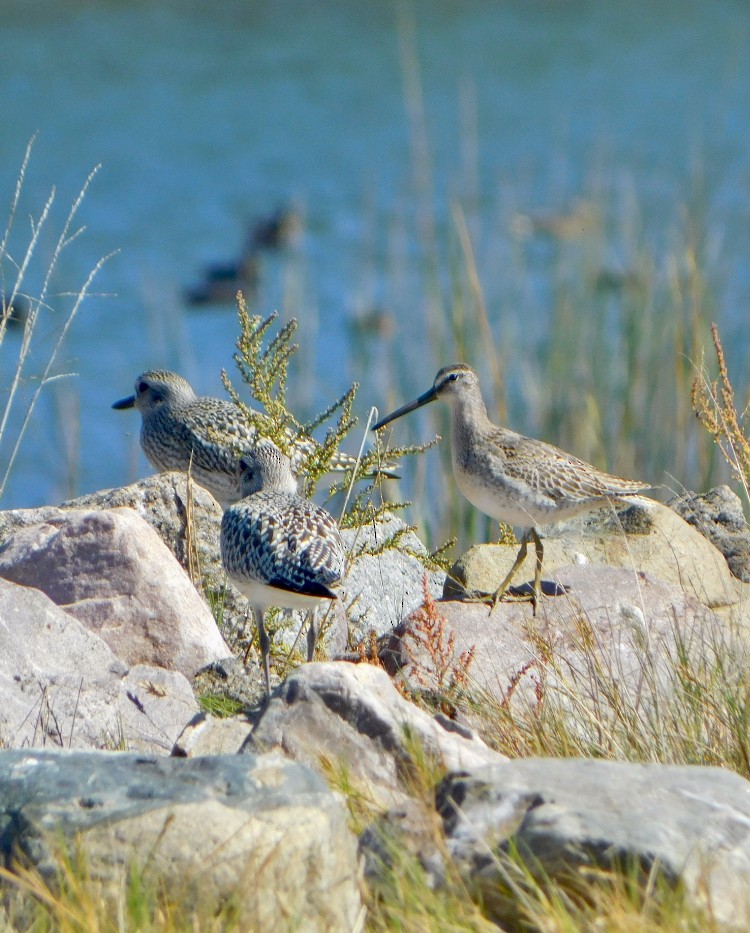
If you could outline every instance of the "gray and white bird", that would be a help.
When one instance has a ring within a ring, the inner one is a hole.
[[[500,600],[526,555],[529,540],[535,540],[536,564],[533,592],[535,608],[541,593],[543,547],[537,526],[572,518],[588,511],[632,501],[645,502],[639,495],[650,485],[608,474],[548,443],[525,436],[490,422],[476,372],[465,364],[459,363],[439,369],[431,388],[416,399],[391,413],[374,425],[374,431],[407,413],[440,398],[449,402],[451,413],[451,446],[453,470],[459,488],[465,497],[482,512],[499,521],[524,528],[520,550],[510,571],[493,595],[492,608]]]
[[[117,401],[111,406],[115,409],[137,408],[142,417],[140,439],[142,448],[150,463],[159,471],[190,471],[195,480],[210,492],[224,509],[242,497],[239,463],[241,451],[251,450],[262,438],[255,427],[249,424],[238,407],[232,401],[211,397],[198,397],[187,380],[172,371],[152,370],[141,374],[135,381],[135,394]],[[291,469],[296,476],[303,461],[318,445],[314,439],[300,437],[293,439],[290,433]],[[331,469],[336,473],[356,466],[356,458],[339,452],[332,460]],[[384,476],[394,475],[382,470]]]
[[[310,610],[323,601],[333,601],[344,571],[345,552],[336,521],[325,509],[296,494],[296,484],[289,459],[269,442],[260,442],[241,459],[241,479],[244,498],[226,510],[222,519],[220,540],[222,563],[231,582],[247,597],[257,625],[267,693],[270,694],[269,640],[264,624],[264,612],[271,607]],[[308,660],[312,660],[315,642],[315,629],[311,613],[308,634]]]

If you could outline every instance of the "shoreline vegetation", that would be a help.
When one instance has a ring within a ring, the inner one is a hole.
[[[598,165],[579,193],[564,192],[546,212],[525,207],[522,188],[509,186],[493,210],[480,213],[467,193],[438,208],[430,176],[412,182],[420,204],[414,216],[389,216],[374,209],[363,218],[362,242],[353,245],[361,257],[351,280],[341,283],[351,310],[348,326],[350,378],[363,378],[357,412],[362,430],[371,405],[383,413],[414,396],[442,365],[462,360],[477,370],[494,421],[567,450],[609,473],[646,480],[672,495],[729,481],[732,475],[690,404],[695,377],[716,378],[710,325],[717,323],[741,412],[749,389],[741,364],[748,352],[748,338],[727,316],[728,304],[716,220],[707,216],[712,197],[697,178],[683,200],[669,204],[661,223],[649,216],[631,182]],[[442,442],[428,458],[418,458],[404,477],[402,496],[412,502],[410,517],[432,548],[455,536],[459,550],[492,535],[490,523],[453,493],[448,445]],[[321,334],[319,312],[311,313],[305,301],[316,302],[305,282],[304,239],[299,253],[278,259],[286,290],[282,308],[248,307],[263,317],[278,309],[282,322],[297,317],[305,352],[293,360],[288,387],[289,408],[306,421],[320,403]],[[82,440],[74,380],[60,380],[65,363],[59,358],[50,389],[68,417],[47,417],[65,455],[48,465],[66,496],[80,494]],[[45,271],[25,264],[21,225],[12,217],[3,241],[2,284],[9,298],[16,290],[16,270],[25,270],[28,301]],[[418,415],[393,435],[399,445],[448,436],[447,413],[436,410]],[[57,328],[62,300],[47,290],[39,307],[39,321]],[[44,367],[38,360],[19,383],[28,400]],[[17,350],[17,335],[5,329],[2,353]],[[75,249],[78,235],[72,215],[64,250]],[[409,245],[408,271],[399,255]],[[74,326],[94,326],[89,315]],[[42,204],[32,213],[47,218]]]
[[[85,276],[83,282],[69,291],[59,292],[58,272],[64,255],[86,230],[78,224],[77,215],[100,166],[91,170],[68,210],[59,232],[54,231],[54,207],[58,192],[53,184],[38,213],[31,213],[28,240],[21,234],[15,236],[14,229],[20,219],[23,189],[36,137],[27,144],[0,244],[0,359],[2,363],[0,382],[0,504],[34,413],[42,393],[51,392],[71,374],[64,371],[58,356],[85,300],[91,297],[91,288],[97,274],[114,252],[99,258]],[[77,437],[78,420],[75,416],[75,405],[66,410],[58,409],[62,443],[69,476],[75,475]],[[38,323],[42,317],[47,324],[54,322],[52,346],[38,359],[33,353]],[[18,347],[9,338],[9,329],[21,331]],[[20,422],[11,419],[20,408]],[[63,389],[57,397],[61,403],[65,397]],[[15,354],[15,360],[7,360],[8,353]],[[67,435],[62,426],[70,422]],[[20,239],[17,251],[14,245]]]
[[[387,357],[391,397],[380,399],[381,412],[414,395],[410,382],[459,357],[479,370],[495,411],[519,428],[522,404],[524,430],[612,471],[661,483],[677,494],[688,488],[704,489],[731,476],[749,501],[750,448],[744,423],[746,386],[731,383],[738,346],[727,361],[716,312],[720,306],[700,198],[685,211],[669,252],[655,260],[638,228],[636,207],[616,209],[612,192],[595,193],[559,216],[516,213],[509,243],[515,263],[510,271],[521,308],[530,252],[540,244],[548,252],[549,324],[543,337],[528,343],[508,308],[487,309],[476,254],[482,238],[458,201],[446,242],[439,242],[426,177],[417,186],[426,192],[417,226],[423,233],[424,272],[419,377],[388,326],[352,332],[352,356],[359,361]],[[426,588],[415,637],[429,657],[437,689],[404,688],[409,702],[445,716],[467,713],[489,747],[513,758],[599,756],[618,761],[717,765],[750,780],[747,726],[750,716],[746,633],[728,628],[699,659],[691,656],[676,627],[674,654],[656,659],[643,652],[644,703],[635,711],[618,686],[619,671],[597,666],[590,627],[581,619],[577,647],[591,663],[582,671],[568,670],[545,635],[537,635],[538,669],[519,669],[502,702],[472,691],[472,653],[460,652],[445,631],[439,607]],[[80,850],[59,845],[55,884],[24,860],[0,870],[8,917],[23,918],[33,930],[242,930],[244,921],[235,905],[204,905],[187,912],[140,867],[132,865],[115,909],[98,888],[95,869]],[[547,877],[511,846],[503,866],[505,883],[500,896],[517,904],[519,930],[713,930],[721,926],[684,893],[638,866],[597,873],[596,884],[569,883]],[[0,499],[41,392],[51,390],[64,375],[58,354],[106,256],[96,263],[60,316],[59,334],[49,358],[31,372],[33,337],[39,315],[57,311],[53,285],[59,257],[83,232],[75,218],[97,169],[90,174],[70,209],[37,295],[26,293],[24,284],[55,197],[54,188],[37,216],[21,259],[8,252],[33,142],[27,148],[0,249],[4,301],[0,330],[0,354],[12,353],[10,309],[24,296],[29,305],[14,367],[4,361],[0,423]],[[478,892],[447,856],[436,813],[435,788],[447,772],[414,741],[410,749],[410,790],[430,824],[428,834],[448,866],[442,884],[436,886],[418,857],[392,840],[379,882],[365,884],[366,930],[494,930]],[[493,539],[497,532],[454,489],[447,444],[440,444],[428,469],[424,452],[412,447],[385,451],[414,465],[404,489],[428,488],[407,513],[430,548],[453,536],[458,556],[470,545]],[[277,408],[259,360],[271,320],[251,316],[240,300],[239,373],[283,435],[284,392]],[[346,797],[351,829],[358,835],[382,810],[351,787],[342,762],[328,762],[331,784]],[[325,457],[351,428],[352,395],[348,393],[307,427],[314,430],[333,418]],[[372,523],[395,506],[355,495],[348,502],[353,525]],[[510,699],[529,672],[537,692],[537,704],[519,715]],[[24,383],[33,385],[18,435],[9,435],[10,415]],[[289,325],[285,338],[270,337],[284,389]],[[547,693],[551,676],[562,682],[579,719]],[[447,437],[445,414],[438,406],[429,416],[431,429]],[[673,694],[666,700],[659,687],[656,665],[664,663]],[[377,643],[357,645],[361,659],[380,664]],[[614,270],[603,259],[613,248],[631,261]],[[223,602],[214,590],[211,605],[218,625],[222,625]],[[364,459],[366,469],[384,452],[375,450]],[[399,550],[399,536],[382,546]],[[409,439],[432,437],[414,429]],[[78,453],[66,457],[71,472]],[[324,458],[313,470],[325,473]]]

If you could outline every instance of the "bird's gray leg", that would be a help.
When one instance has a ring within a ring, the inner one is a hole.
[[[315,621],[314,610],[309,610],[309,624],[307,632],[307,661],[309,662],[313,661],[317,635]]]
[[[264,625],[263,614],[262,608],[255,607],[254,611],[258,630],[259,644],[261,652],[264,674],[267,697],[270,697],[270,662],[269,658],[270,652],[270,640]]]
[[[530,536],[534,539],[536,554],[536,563],[533,590],[532,605],[534,616],[542,593],[541,588],[541,578],[544,550],[542,541],[536,529],[532,527],[530,530]]]
[[[254,608],[248,605],[246,612],[245,622],[245,626],[247,626],[248,618],[252,619],[252,624],[256,624],[256,614]],[[247,644],[246,652],[244,656],[243,663],[246,667],[248,660],[253,643],[252,638],[250,638]],[[244,635],[246,628],[242,630]]]
[[[492,612],[508,588],[512,579],[526,557],[529,537],[531,532],[535,533],[533,529],[529,529],[524,534],[522,538],[521,545],[515,560],[509,572],[493,595],[490,612]]]

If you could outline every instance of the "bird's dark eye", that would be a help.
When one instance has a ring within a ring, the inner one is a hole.
[[[459,377],[457,373],[454,372],[449,374],[448,380],[452,382],[455,382]]]
[[[148,384],[144,381],[139,382],[139,383],[137,387],[137,391],[140,393],[144,393],[149,388]]]

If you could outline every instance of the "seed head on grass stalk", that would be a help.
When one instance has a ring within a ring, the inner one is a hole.
[[[743,424],[747,409],[739,415],[735,403],[734,390],[729,377],[726,361],[717,326],[714,322],[711,329],[719,373],[718,380],[710,380],[703,363],[693,382],[691,399],[693,408],[700,422],[713,438],[733,472],[745,490],[746,498],[750,501],[750,444]]]

